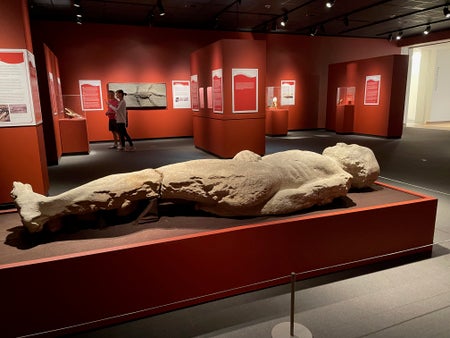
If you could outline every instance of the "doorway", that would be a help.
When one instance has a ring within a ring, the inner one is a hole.
[[[404,123],[409,127],[414,127],[450,130],[450,41],[442,41],[428,45],[407,47],[410,60],[409,64],[407,93],[405,105],[405,118]]]

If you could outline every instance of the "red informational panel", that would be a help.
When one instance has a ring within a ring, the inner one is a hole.
[[[295,80],[281,80],[281,103],[280,101],[281,106],[294,105],[295,105]]]
[[[253,113],[258,112],[258,69],[232,69],[232,91],[233,95],[232,99],[233,113]]]
[[[191,84],[190,88],[191,92],[192,108],[192,110],[197,111],[199,110],[199,96],[198,79],[198,75],[192,75],[191,78]]]
[[[35,125],[41,123],[42,119],[39,96],[36,68],[34,55],[27,50],[23,49],[0,49],[0,127],[5,127],[29,125]]]
[[[217,69],[212,71],[212,92],[213,112],[216,113],[223,113],[223,77],[222,73],[223,73],[222,69]]]
[[[191,108],[190,95],[190,81],[188,80],[174,80],[173,79],[172,84],[173,107],[175,109],[186,108]]]
[[[103,110],[103,104],[101,86],[101,80],[79,80],[80,94],[82,110],[84,111],[89,110]]]
[[[205,107],[205,96],[204,89],[202,86],[200,89],[199,87],[198,93],[199,93],[200,109],[204,109]]]
[[[366,105],[379,105],[380,89],[381,75],[372,75],[370,76],[366,76],[364,103]]]

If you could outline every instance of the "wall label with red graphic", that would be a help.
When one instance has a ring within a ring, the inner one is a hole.
[[[81,106],[83,111],[94,110],[103,110],[103,105],[101,85],[101,80],[79,80],[79,85],[81,102]]]
[[[370,76],[366,76],[365,86],[364,101],[364,105],[379,105],[380,89],[381,79],[381,75],[372,75]]]
[[[281,80],[281,100],[280,105],[283,106],[291,105],[295,105],[295,80]]]
[[[190,86],[191,94],[192,110],[195,111],[199,111],[199,92],[198,79],[198,75],[191,75],[191,79]]]
[[[232,69],[232,113],[251,113],[258,112],[258,69]]]
[[[212,99],[213,105],[212,103],[213,112],[216,113],[223,113],[223,75],[222,69],[216,69],[212,71]]]
[[[34,125],[42,123],[42,117],[39,96],[36,67],[34,55],[26,49],[0,49],[0,127]]]
[[[186,108],[191,108],[190,91],[190,81],[188,80],[174,80],[173,79],[172,84],[173,107],[175,109]]]

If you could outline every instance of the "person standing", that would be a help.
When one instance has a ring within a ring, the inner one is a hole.
[[[116,112],[116,120],[117,130],[119,134],[120,144],[116,150],[134,151],[135,149],[133,142],[131,138],[127,132],[127,114],[126,103],[124,99],[125,94],[121,88],[115,92],[116,96],[119,101],[117,108],[109,104],[109,106],[112,110]],[[125,147],[125,139],[129,143],[129,147]]]
[[[108,128],[111,132],[113,136],[113,140],[114,142],[113,146],[110,147],[110,149],[115,149],[118,147],[119,143],[119,135],[117,129],[116,116],[116,112],[111,108],[109,106],[110,105],[114,106],[116,109],[118,106],[119,102],[115,97],[114,91],[110,90],[108,91],[108,109],[106,113],[105,113],[108,118]]]

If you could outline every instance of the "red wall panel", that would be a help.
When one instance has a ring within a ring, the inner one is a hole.
[[[0,203],[10,203],[12,200],[10,193],[14,181],[19,181],[31,184],[34,191],[42,194],[46,194],[49,188],[48,173],[46,165],[44,140],[42,124],[35,126],[4,128],[0,128],[0,144],[4,145],[0,150],[0,157],[2,160],[2,173],[0,177]]]
[[[0,9],[0,18],[2,34],[0,34],[0,48],[15,49],[27,49],[31,52],[33,52],[31,40],[31,36],[28,17],[28,12],[27,1],[23,0],[3,0]]]
[[[15,127],[4,127],[0,128],[0,143],[2,146],[0,149],[0,160],[2,164],[0,180],[0,204],[13,202],[10,196],[13,181],[20,181],[32,184],[34,190],[45,195],[48,190],[48,174],[46,166],[44,139],[42,124],[37,126]],[[0,35],[0,48],[9,49],[26,49],[33,53],[28,16],[27,1],[23,0],[3,0],[0,6],[0,19],[2,32]]]

